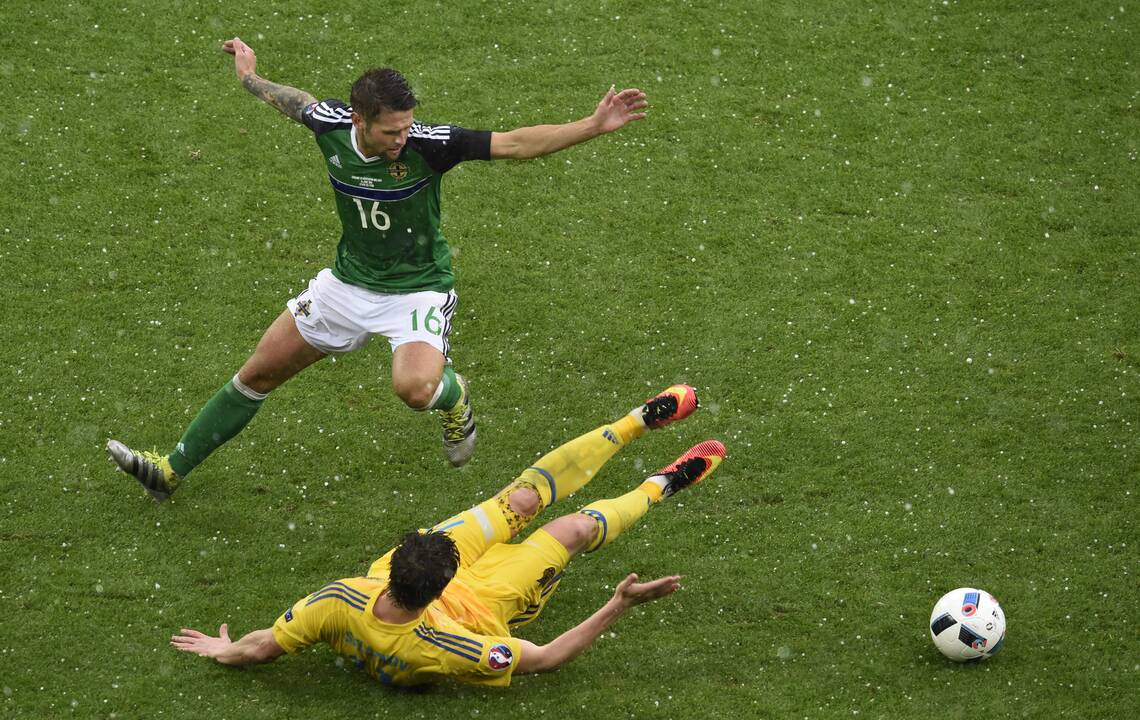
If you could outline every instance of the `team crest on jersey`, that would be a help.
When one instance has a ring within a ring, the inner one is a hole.
[[[403,180],[408,174],[408,168],[406,164],[399,161],[395,161],[390,164],[388,168],[390,175],[398,181]]]
[[[492,647],[489,652],[488,659],[488,663],[491,668],[498,671],[504,670],[512,664],[513,660],[513,655],[509,647],[504,644],[499,644]]]
[[[339,168],[342,168],[342,164],[337,153],[328,158],[329,162]]]

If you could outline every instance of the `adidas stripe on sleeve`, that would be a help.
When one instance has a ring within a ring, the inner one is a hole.
[[[318,136],[326,132],[337,129],[344,129],[350,127],[352,123],[351,116],[352,112],[350,107],[341,101],[334,99],[327,99],[312,103],[303,110],[301,118],[303,123],[313,131]]]

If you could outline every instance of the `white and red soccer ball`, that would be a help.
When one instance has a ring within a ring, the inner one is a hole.
[[[974,588],[965,587],[956,589],[944,595],[935,605],[930,620],[931,637],[938,650],[949,659],[958,662],[979,661],[997,653],[1004,643],[1006,624],[1004,613],[997,600],[987,592]]]

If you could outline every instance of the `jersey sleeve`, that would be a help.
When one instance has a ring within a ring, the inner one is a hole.
[[[460,162],[471,160],[490,160],[491,131],[467,129],[459,126],[449,125],[429,125],[413,122],[409,135],[409,143],[415,143],[415,149],[421,154],[432,169],[441,174],[448,171]]]
[[[438,664],[435,671],[454,680],[470,684],[498,687],[505,687],[509,685],[521,653],[521,640],[507,636],[492,636],[460,631],[453,625],[446,631],[425,624],[418,627],[415,632],[419,639],[435,647],[434,653]]]
[[[508,637],[484,637],[485,641],[478,668],[472,673],[460,679],[466,682],[483,685],[499,687],[504,687],[509,685],[515,669],[521,656],[521,641],[515,638]]]
[[[302,110],[301,121],[313,131],[316,136],[335,129],[341,129],[351,125],[351,107],[338,99],[326,99],[312,103]]]
[[[279,617],[272,627],[273,636],[279,645],[289,654],[294,654],[322,640],[321,631],[328,614],[328,603],[307,604],[312,596],[308,596],[299,600]]]

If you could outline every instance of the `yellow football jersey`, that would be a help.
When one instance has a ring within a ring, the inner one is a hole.
[[[383,683],[401,686],[423,685],[448,677],[464,682],[492,686],[508,686],[520,656],[521,645],[459,575],[417,620],[402,624],[386,624],[372,614],[373,606],[388,584],[390,552],[371,566],[368,577],[346,578],[329,584],[299,601],[277,619],[272,629],[276,641],[291,655],[317,642],[326,642],[338,653]]]

